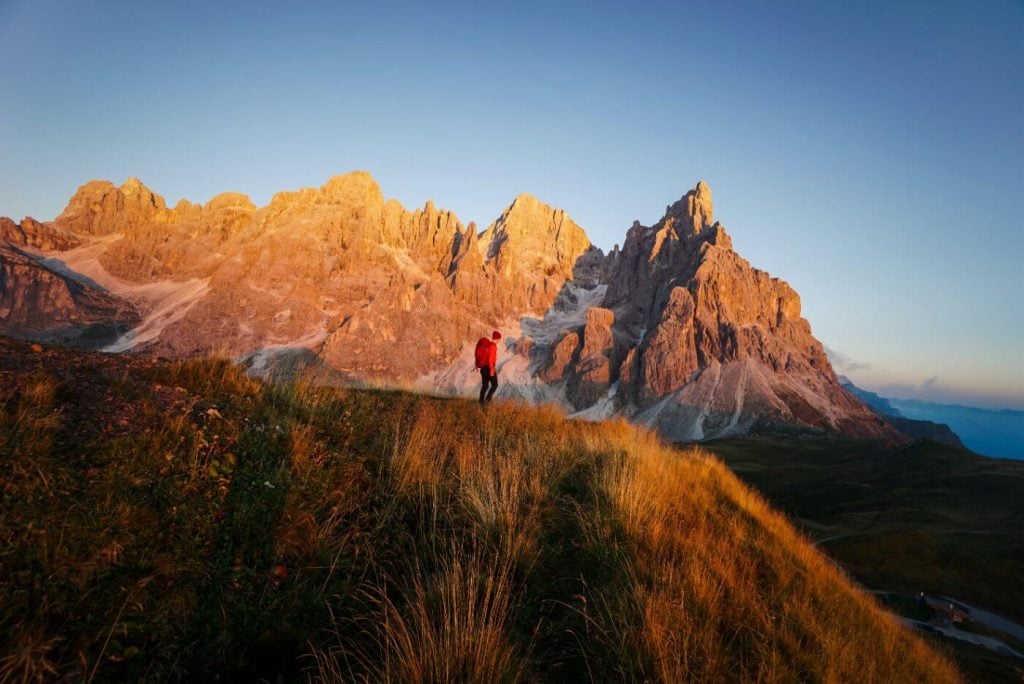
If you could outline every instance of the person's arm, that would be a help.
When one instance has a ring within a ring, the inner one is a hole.
[[[496,375],[496,367],[497,347],[498,347],[497,343],[492,343],[489,351],[489,355],[490,369],[491,375]]]

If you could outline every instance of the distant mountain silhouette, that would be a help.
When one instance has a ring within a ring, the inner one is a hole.
[[[849,392],[860,399],[892,426],[905,435],[914,439],[926,438],[944,444],[961,447],[965,446],[960,438],[947,424],[928,420],[908,418],[898,409],[893,406],[890,400],[875,393],[858,387],[845,376],[839,376],[842,386]]]
[[[890,403],[907,417],[946,423],[960,436],[966,446],[975,451],[989,456],[1018,459],[1024,459],[1024,411],[1007,409],[990,409],[959,405],[935,403],[912,399],[889,399]]]

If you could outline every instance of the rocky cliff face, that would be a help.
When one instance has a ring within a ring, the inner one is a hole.
[[[504,281],[517,286],[495,292],[506,308],[521,311],[530,311],[543,314],[554,300],[565,281],[572,280],[575,266],[587,253],[598,251],[591,244],[584,231],[562,209],[554,209],[526,193],[519,195],[497,220],[480,235],[479,244],[487,262]]]
[[[45,225],[27,219],[19,225],[7,220],[0,225],[0,238],[62,259],[69,269],[83,272],[108,293],[122,296],[143,314],[143,325],[110,348],[120,351],[145,347],[149,352],[179,356],[223,351],[236,356],[259,355],[260,364],[290,349],[310,349],[325,363],[353,381],[405,383],[450,364],[466,341],[482,330],[502,326],[522,313],[547,310],[580,255],[593,249],[582,230],[563,213],[523,195],[482,235],[430,202],[413,212],[385,198],[369,174],[357,172],[333,178],[320,188],[277,193],[267,207],[257,208],[244,194],[224,192],[203,205],[182,201],[170,209],[163,198],[132,178],[119,187],[101,180],[82,185],[59,218]]]
[[[22,247],[40,251],[53,251],[70,249],[79,245],[80,241],[75,234],[58,228],[51,224],[43,224],[27,216],[20,225],[6,217],[0,217],[0,244],[7,244],[16,247]]]
[[[523,193],[483,233],[430,202],[412,212],[384,196],[369,174],[357,172],[333,178],[319,188],[277,193],[267,206],[257,207],[243,194],[225,193],[200,206],[183,200],[173,207],[134,178],[119,186],[99,180],[84,185],[52,223],[0,221],[0,240],[29,252],[5,250],[0,256],[7,278],[7,300],[18,301],[19,323],[10,314],[0,326],[0,332],[30,334],[71,315],[22,294],[31,289],[24,271],[45,256],[90,284],[94,315],[122,322],[130,310],[136,317],[131,330],[105,346],[112,351],[139,351],[176,356],[227,352],[262,373],[301,354],[345,381],[413,385],[438,391],[462,391],[476,381],[469,354],[477,337],[495,327],[506,332],[502,394],[555,402],[590,418],[621,413],[653,425],[675,439],[699,439],[754,430],[799,429],[896,439],[896,432],[840,387],[822,348],[801,316],[799,298],[787,284],[754,268],[733,251],[728,234],[713,218],[711,190],[702,182],[669,207],[655,226],[633,225],[621,249],[604,256],[567,214]]]
[[[595,392],[603,386],[614,397],[610,405],[654,426],[675,440],[697,440],[755,431],[786,430],[795,425],[830,432],[897,440],[894,430],[841,387],[819,343],[800,314],[800,299],[788,284],[757,269],[733,251],[731,240],[720,223],[714,222],[711,190],[702,182],[672,205],[654,226],[632,225],[621,250],[609,255],[603,269],[608,288],[602,302],[600,325],[588,317],[581,333],[595,341],[561,372],[566,381],[566,398],[576,410],[585,410],[596,402]],[[557,357],[561,340],[555,340],[552,355]],[[579,330],[566,330],[566,339],[579,334]]]
[[[139,318],[134,308],[127,302],[103,291],[82,278],[77,278],[6,243],[0,243],[0,331],[9,336],[78,346],[93,347],[111,343],[138,323]]]

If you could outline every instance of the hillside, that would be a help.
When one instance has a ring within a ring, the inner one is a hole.
[[[498,403],[485,413],[472,403],[399,393],[260,383],[226,362],[159,360],[39,348],[0,338],[0,452],[0,515],[1,679],[280,678],[285,680],[448,681],[732,680],[957,681],[952,665],[885,612],[719,462],[698,450],[676,450],[628,423],[567,421],[555,410]]]

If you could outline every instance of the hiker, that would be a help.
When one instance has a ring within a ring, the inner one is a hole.
[[[483,337],[478,341],[475,351],[475,357],[476,367],[480,370],[482,383],[479,398],[481,406],[492,399],[498,385],[496,369],[497,346],[496,341],[501,339],[501,332],[494,330],[490,339]]]

